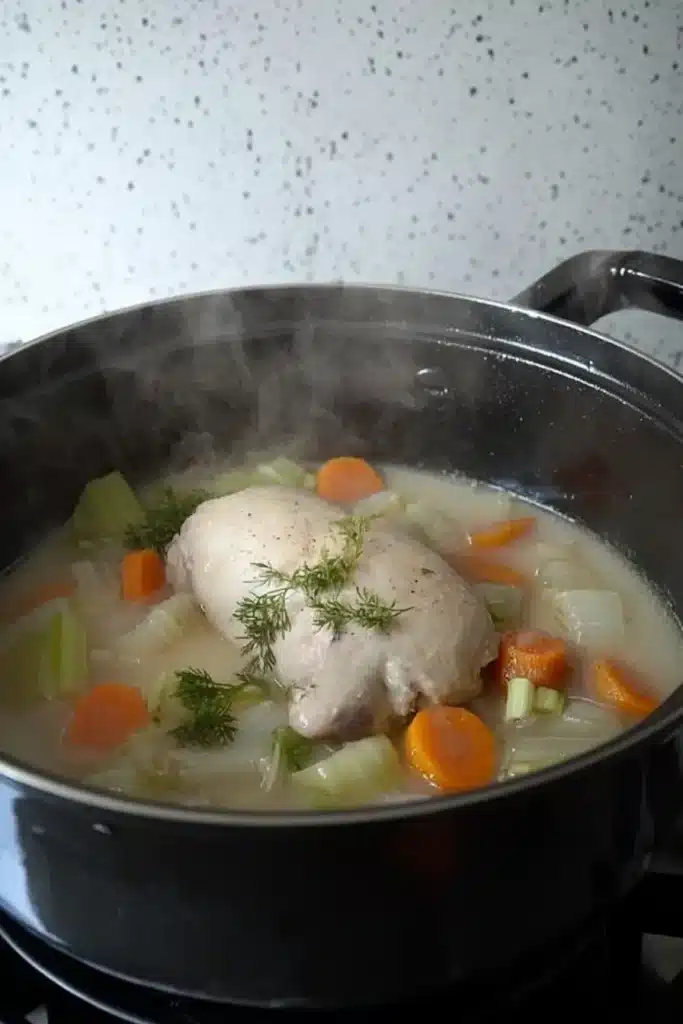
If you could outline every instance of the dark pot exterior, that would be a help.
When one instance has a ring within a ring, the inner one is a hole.
[[[683,547],[672,549],[683,505],[683,384],[675,375],[611,341],[564,323],[510,307],[456,297],[376,289],[294,288],[202,296],[135,310],[82,325],[20,350],[0,363],[0,477],[5,483],[0,559],[8,565],[53,523],[64,521],[86,480],[115,466],[135,479],[161,466],[178,444],[241,449],[293,438],[311,459],[340,451],[466,474],[512,488],[584,523],[635,559],[679,614],[683,609]],[[0,774],[0,903],[20,922],[74,956],[131,979],[196,996],[274,1006],[332,1006],[395,998],[426,986],[504,975],[598,915],[632,886],[644,871],[654,835],[681,807],[675,793],[683,781],[679,743],[683,704],[679,690],[647,722],[594,753],[540,775],[458,798],[349,814],[288,816],[213,814],[121,802],[41,776],[6,760]],[[679,291],[669,280],[665,302],[674,313]],[[559,303],[555,278],[547,285]]]
[[[652,750],[643,743],[624,756],[599,763],[554,783],[465,807],[443,807],[416,818],[306,826],[206,826],[122,815],[82,804],[45,797],[5,781],[1,788],[3,852],[0,873],[0,900],[22,922],[79,957],[131,978],[213,998],[276,1005],[338,1005],[391,998],[451,981],[506,975],[597,915],[638,879],[652,840],[652,803],[648,789]],[[672,757],[671,786],[682,783],[677,759]]]

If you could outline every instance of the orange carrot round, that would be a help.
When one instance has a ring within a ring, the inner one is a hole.
[[[503,563],[474,554],[467,554],[463,555],[450,555],[445,558],[449,564],[467,580],[471,582],[493,583],[511,586],[523,586],[526,582],[526,578],[523,573]]]
[[[521,517],[494,524],[486,528],[474,531],[469,536],[470,546],[475,549],[493,549],[502,547],[529,534],[534,528],[536,521],[534,517]]]
[[[649,694],[635,672],[614,659],[602,659],[594,662],[591,668],[591,682],[597,699],[613,706],[616,710],[634,717],[645,717],[657,708],[657,701]]]
[[[104,683],[96,686],[78,699],[64,735],[65,742],[71,745],[104,752],[113,750],[121,745],[134,733],[150,723],[151,718],[142,694],[137,688],[119,683]]]
[[[500,642],[498,665],[498,677],[504,686],[511,679],[517,677],[527,678],[534,685],[559,690],[563,690],[569,667],[569,657],[566,643],[562,639],[538,630],[522,630],[503,633]]]
[[[166,579],[164,562],[156,551],[151,549],[129,551],[124,557],[121,566],[121,590],[123,599],[129,601],[145,601],[165,586]]]
[[[477,716],[463,708],[446,706],[434,706],[418,711],[405,732],[405,750],[408,761],[420,774],[442,790],[448,792],[464,791],[486,785],[495,779],[497,761],[496,742],[493,733]]]
[[[364,459],[356,457],[337,457],[326,462],[319,469],[316,475],[316,492],[322,499],[339,504],[352,504],[384,489],[384,481],[377,471]]]

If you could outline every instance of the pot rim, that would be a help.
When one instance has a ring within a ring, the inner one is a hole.
[[[323,827],[346,825],[372,825],[384,822],[420,819],[507,798],[551,785],[601,763],[626,754],[635,747],[646,744],[662,734],[668,736],[683,719],[682,682],[650,716],[610,740],[578,756],[532,773],[462,793],[438,795],[418,800],[340,810],[292,811],[241,811],[219,808],[209,810],[151,801],[137,800],[90,788],[48,772],[42,772],[0,752],[0,777],[49,798],[75,803],[91,809],[142,820],[146,819],[181,825],[264,828]],[[360,283],[327,282],[271,284],[193,292],[135,304],[96,315],[24,342],[11,344],[0,354],[0,373],[3,363],[25,351],[58,339],[67,332],[110,322],[119,316],[180,305],[185,302],[222,297],[276,293],[283,297],[303,292],[314,295],[335,294],[342,290],[351,295],[376,293],[412,295],[421,300],[432,298],[460,301],[485,309],[494,309],[528,319],[539,320],[619,350],[683,387],[683,377],[674,370],[633,346],[588,327],[516,304],[442,290],[413,288],[409,286]]]

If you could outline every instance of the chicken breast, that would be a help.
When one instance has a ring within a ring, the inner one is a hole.
[[[351,622],[341,632],[317,625],[315,613],[300,590],[287,594],[289,628],[272,643],[276,676],[290,695],[289,721],[294,730],[310,738],[354,739],[385,729],[392,720],[410,714],[420,698],[439,703],[464,703],[480,693],[480,669],[496,656],[497,639],[487,608],[462,578],[437,554],[407,534],[376,520],[369,526],[353,576],[335,598],[358,604],[358,589],[403,609],[386,633]],[[263,563],[285,574],[319,561],[323,553],[340,554],[346,541],[338,526],[342,511],[309,493],[280,487],[256,487],[203,503],[186,522],[167,552],[168,579],[174,587],[191,591],[214,626],[230,641],[243,644],[245,628],[234,616],[242,600],[274,588],[258,578]]]

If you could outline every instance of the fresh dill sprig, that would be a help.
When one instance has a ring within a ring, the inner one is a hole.
[[[288,631],[291,625],[286,602],[289,588],[284,586],[279,589],[243,598],[238,604],[234,616],[244,629],[242,654],[253,662],[255,670],[262,674],[267,674],[272,671],[275,665],[275,659],[272,648],[278,637]]]
[[[193,715],[192,719],[180,725],[173,730],[173,735],[182,746],[196,746],[207,747],[223,745],[233,740],[236,732],[236,728],[233,715],[229,720],[225,714],[217,716],[215,707],[207,706],[198,709]]]
[[[324,549],[318,562],[314,565],[303,565],[293,575],[293,585],[303,591],[309,601],[314,601],[324,592],[341,590],[350,580],[357,567],[363,551],[366,536],[376,516],[349,516],[337,521],[333,525],[341,534],[344,540],[343,548],[339,554],[332,555]]]
[[[311,564],[305,563],[289,574],[282,572],[265,563],[255,563],[254,567],[259,573],[259,583],[274,584],[286,590],[301,590],[308,600],[315,600],[321,593],[342,589],[350,580],[362,555],[365,537],[375,516],[349,516],[337,521],[333,525],[342,535],[344,542],[341,552],[334,555],[323,549],[317,563]]]
[[[364,588],[356,589],[357,603],[354,607],[354,620],[364,628],[388,634],[392,629],[398,617],[412,609],[408,607],[396,607],[396,600],[390,601],[383,600],[379,595]]]
[[[385,633],[390,631],[397,617],[408,609],[400,609],[367,590],[356,590],[356,603],[345,601],[336,596],[351,580],[363,553],[365,538],[376,516],[348,516],[332,524],[341,533],[343,540],[341,551],[335,555],[324,549],[315,564],[305,563],[289,574],[266,563],[254,563],[257,577],[253,584],[274,588],[245,598],[239,602],[234,617],[244,628],[242,654],[250,660],[244,672],[247,680],[254,675],[267,676],[275,669],[274,642],[292,627],[287,607],[287,599],[293,591],[300,591],[314,611],[316,627],[330,629],[337,635],[352,622]]]
[[[207,671],[202,669],[189,668],[175,672],[176,682],[175,695],[188,710],[194,711],[202,707],[206,702],[215,698],[217,694],[221,694],[230,690],[228,686],[217,683]]]
[[[326,628],[336,634],[340,634],[350,625],[354,623],[369,630],[384,633],[390,633],[399,616],[410,609],[397,607],[395,601],[389,602],[365,588],[357,588],[355,602],[333,597],[320,599],[312,604],[315,615],[315,624],[318,629]]]
[[[204,670],[189,668],[176,673],[177,683],[175,693],[178,700],[190,714],[189,719],[173,730],[172,734],[181,745],[194,746],[207,746],[222,745],[233,740],[237,730],[236,720],[232,709],[237,687],[218,683]]]
[[[177,493],[170,487],[166,487],[157,505],[146,510],[142,522],[129,525],[125,532],[124,539],[125,546],[131,549],[153,548],[163,556],[171,542],[189,516],[193,514],[197,507],[211,496],[206,492],[197,490],[184,494]]]
[[[343,633],[353,619],[353,608],[349,602],[336,597],[320,598],[311,604],[314,614],[314,624],[316,629],[327,629],[337,636]]]
[[[362,555],[366,536],[373,522],[380,517],[376,514],[363,516],[346,516],[334,524],[341,533],[345,539],[345,556],[349,564],[354,568]]]

